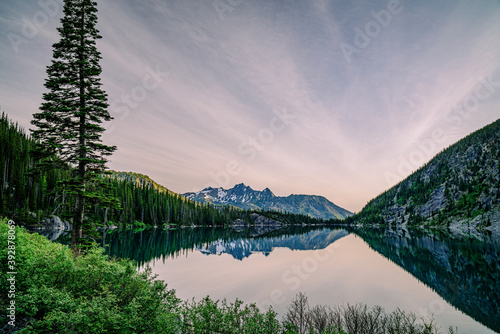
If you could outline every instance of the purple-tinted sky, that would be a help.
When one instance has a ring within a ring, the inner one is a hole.
[[[109,96],[110,112],[115,118],[104,137],[105,143],[119,146],[109,168],[146,174],[176,192],[200,190],[207,185],[229,187],[241,182],[259,190],[269,187],[276,195],[303,194],[323,195],[335,203],[352,211],[359,211],[366,202],[408,175],[450,144],[497,119],[500,114],[500,2],[493,0],[350,1],[200,0],[99,0],[99,28],[103,37],[97,45],[102,54],[102,81]],[[12,118],[26,128],[41,102],[46,65],[50,64],[53,43],[58,40],[57,28],[61,14],[61,0],[9,1],[0,2],[0,106]]]

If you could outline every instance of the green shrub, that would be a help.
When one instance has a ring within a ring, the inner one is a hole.
[[[228,303],[224,299],[219,305],[219,301],[214,301],[207,296],[207,297],[198,302],[184,303],[182,310],[182,333],[269,333],[267,334],[281,333],[280,323],[276,318],[276,313],[270,308],[265,314],[259,310],[255,304],[245,305],[238,299],[233,303]]]
[[[75,258],[67,246],[53,243],[44,237],[37,234],[30,234],[21,228],[16,228],[16,323],[26,323],[23,333],[176,333],[179,326],[178,315],[179,301],[172,290],[167,290],[166,285],[160,281],[156,281],[150,269],[139,274],[132,262],[124,260],[109,260],[97,246],[92,247],[87,254]],[[7,291],[7,251],[2,251],[0,255],[0,261],[2,268],[0,287],[3,291]],[[4,220],[0,224],[0,239],[2,250],[7,250],[7,233],[9,228]],[[2,294],[1,305],[4,310],[10,301]]]

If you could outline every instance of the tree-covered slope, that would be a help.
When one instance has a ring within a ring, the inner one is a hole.
[[[148,177],[140,177],[136,174],[131,174],[134,178],[126,178],[122,172],[116,177],[112,174],[108,181],[113,195],[120,201],[120,207],[114,208],[104,208],[96,209],[93,219],[108,224],[114,224],[119,226],[139,223],[150,226],[169,225],[224,225],[231,224],[233,220],[240,218],[240,214],[232,208],[214,208],[209,205],[197,203],[189,200],[157,184]]]
[[[316,219],[303,215],[277,212],[254,210],[243,210],[234,206],[220,205],[215,206],[211,203],[200,203],[184,197],[160,185],[147,176],[142,174],[125,172],[111,172],[110,181],[115,196],[120,200],[121,208],[111,209],[107,214],[102,212],[94,219],[101,219],[106,216],[108,220],[120,222],[129,222],[138,221],[151,226],[156,226],[165,224],[205,226],[210,225],[229,225],[238,221],[250,224],[283,223],[287,224],[318,223]]]
[[[174,192],[159,184],[153,180],[149,176],[142,174],[133,172],[111,171],[111,177],[117,180],[122,181],[127,181],[133,183],[138,187],[147,187],[155,189],[161,192],[178,195]]]
[[[61,195],[52,191],[55,187],[58,180],[64,177],[67,172],[66,170],[56,169],[41,172],[37,174],[28,175],[34,166],[34,160],[29,152],[33,149],[35,143],[26,132],[15,123],[11,121],[5,113],[2,113],[0,117],[0,215],[9,216],[28,221],[32,221],[36,215],[50,215],[57,206],[56,202],[62,199]]]
[[[496,226],[500,225],[500,119],[493,123],[469,135],[436,156],[429,162],[407,178],[395,186],[369,202],[360,213],[350,218],[347,222],[368,223],[384,223],[418,225],[448,225],[457,226],[465,224],[485,227]]]
[[[17,221],[27,224],[38,223],[42,222],[44,218],[55,215],[65,218],[71,216],[70,204],[67,199],[63,188],[57,186],[59,181],[63,179],[69,173],[69,169],[53,169],[36,173],[31,173],[36,163],[30,153],[35,145],[34,140],[21,128],[9,119],[3,112],[0,118],[0,215],[14,217]],[[227,224],[240,217],[233,208],[217,209],[187,200],[183,197],[170,191],[154,182],[150,178],[140,174],[117,172],[107,177],[108,191],[118,199],[120,205],[116,207],[105,207],[97,205],[90,205],[86,217],[96,224],[112,223],[118,225],[127,225],[138,222],[148,225],[174,224],[183,225],[200,225]]]

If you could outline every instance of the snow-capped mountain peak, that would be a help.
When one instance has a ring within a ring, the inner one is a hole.
[[[198,192],[186,193],[182,195],[187,198],[195,201],[220,205],[232,205],[243,209],[284,211],[292,213],[308,215],[317,218],[327,219],[336,218],[344,218],[353,214],[344,209],[337,206],[322,196],[306,195],[291,195],[287,197],[283,197],[275,196],[268,187],[261,191],[255,190],[241,182],[230,189],[208,187]]]

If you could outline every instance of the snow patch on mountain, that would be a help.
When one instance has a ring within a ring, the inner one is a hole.
[[[230,189],[216,188],[209,187],[197,192],[187,193],[182,195],[189,199],[200,202],[224,205],[232,205],[243,209],[260,210],[269,210],[287,212],[298,214],[302,214],[321,219],[342,219],[352,215],[352,213],[338,206],[321,196],[309,195],[291,195],[287,197],[283,197],[275,196],[269,188],[266,188],[262,191],[254,190],[250,187],[240,183]]]
[[[225,192],[223,188],[219,188],[218,191],[217,195],[219,199],[224,199],[227,194],[226,190]]]

